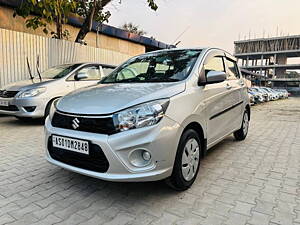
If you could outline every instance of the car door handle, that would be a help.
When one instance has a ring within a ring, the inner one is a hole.
[[[232,87],[231,85],[227,83],[226,86],[226,87],[229,91]]]

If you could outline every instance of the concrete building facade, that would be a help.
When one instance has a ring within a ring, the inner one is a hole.
[[[295,36],[276,37],[256,39],[244,40],[234,42],[235,48],[235,56],[240,60],[240,64],[242,68],[246,69],[253,72],[258,73],[269,78],[281,78],[285,77],[286,71],[295,70],[300,70],[300,58],[298,62],[288,63],[288,59],[293,58],[300,57],[300,35]]]
[[[234,44],[235,51],[234,55],[239,60],[239,64],[249,78],[257,85],[267,85],[276,88],[284,88],[298,95],[300,94],[300,35],[293,35],[295,36],[290,36],[266,38],[255,39],[235,41]]]

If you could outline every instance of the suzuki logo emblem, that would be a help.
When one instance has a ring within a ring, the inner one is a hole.
[[[77,129],[79,126],[80,122],[76,117],[73,121],[72,119],[72,125],[73,129]]]

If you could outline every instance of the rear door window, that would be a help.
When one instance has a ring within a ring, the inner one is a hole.
[[[91,66],[87,66],[80,69],[75,73],[68,78],[67,80],[70,81],[75,81],[75,75],[79,73],[83,73],[87,75],[88,77],[84,79],[79,80],[82,81],[87,81],[100,80],[101,78],[100,69],[99,71],[99,66],[95,65],[89,65]]]
[[[81,80],[100,80],[101,76],[100,75],[99,67],[97,66],[89,66],[87,67],[86,67],[80,70],[79,73],[84,73],[88,75],[88,78],[84,79]]]

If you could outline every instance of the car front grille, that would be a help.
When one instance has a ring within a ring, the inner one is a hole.
[[[102,173],[108,172],[107,171],[109,167],[109,163],[106,157],[101,148],[97,145],[93,144],[89,142],[89,155],[87,155],[59,148],[53,147],[52,141],[52,137],[49,137],[48,142],[48,150],[50,155],[53,159],[66,164],[69,165],[83,169]]]
[[[116,133],[116,129],[114,125],[113,118],[111,117],[84,117],[73,115],[64,114],[57,112],[55,112],[53,117],[51,123],[53,127],[68,129],[87,132],[94,133],[104,134],[108,134],[108,135]],[[77,120],[76,124],[74,124],[74,120]]]
[[[5,98],[11,98],[15,97],[18,92],[19,91],[10,91],[0,90],[0,97]]]
[[[14,105],[10,105],[8,106],[0,106],[0,110],[9,111],[19,111],[17,107]]]

